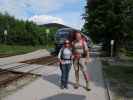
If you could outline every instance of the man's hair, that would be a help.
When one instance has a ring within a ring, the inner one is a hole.
[[[79,33],[80,33],[80,31],[74,30],[72,33],[71,37],[71,41],[72,41],[76,40],[76,34]]]

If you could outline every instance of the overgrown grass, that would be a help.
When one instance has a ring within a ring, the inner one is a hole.
[[[3,55],[7,56],[10,55],[8,56],[12,55],[23,54],[34,51],[39,49],[43,49],[46,47],[42,46],[24,46],[14,45],[10,45],[0,44],[0,56],[5,56]]]
[[[128,57],[133,57],[133,51],[127,51],[126,54]]]
[[[133,51],[131,50],[127,50],[129,49],[122,48],[120,51],[120,52],[125,54],[125,55],[129,57],[133,57]]]
[[[129,66],[119,65],[112,65],[104,63],[103,71],[105,79],[108,80],[110,90],[111,90],[114,95],[113,94],[113,98],[116,98],[113,100],[125,100],[123,99],[121,98],[125,97],[133,98],[133,95],[127,94],[133,92],[132,89],[133,91],[133,66],[132,64],[129,68]],[[120,99],[118,99],[118,97],[120,98],[122,99]]]
[[[116,65],[112,66],[113,65],[108,65],[103,68],[105,74],[108,79],[113,80],[114,80],[121,83],[121,82],[126,84],[129,85],[133,86],[133,65],[129,67],[120,65],[121,66]]]

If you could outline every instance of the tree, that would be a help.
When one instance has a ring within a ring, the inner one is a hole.
[[[104,48],[109,54],[110,50],[110,42],[111,40],[115,40],[115,46],[114,50],[116,54],[115,55],[119,52],[119,50],[123,45],[126,38],[127,37],[132,34],[133,34],[133,1],[131,0],[87,0],[87,4],[85,8],[86,10],[85,15],[84,13],[83,17],[85,20],[85,22],[83,30],[86,33],[90,32],[89,33],[90,37],[96,42],[103,42],[104,44]]]
[[[30,21],[25,21],[16,19],[8,14],[9,13],[1,14],[0,12],[0,43],[5,43],[5,42],[4,30],[7,30],[8,34],[6,37],[7,41],[6,40],[6,44],[15,45],[43,45],[45,46],[51,44],[49,45],[54,44],[54,35],[57,30],[57,28],[53,27],[49,28],[50,32],[48,36],[47,37],[46,30],[47,28],[46,27],[42,27],[37,25],[34,23]]]

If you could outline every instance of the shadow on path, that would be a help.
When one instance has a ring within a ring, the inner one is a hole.
[[[58,94],[47,98],[41,99],[39,100],[85,100],[87,98],[83,95],[79,95],[73,94],[61,93],[63,94]]]
[[[90,74],[90,79],[93,83],[94,82],[95,85],[99,87],[105,88],[104,83],[103,75],[102,70],[102,65],[99,58],[93,58],[93,60],[90,64],[86,65],[88,66],[88,70]],[[51,83],[59,87],[60,85],[60,75],[58,74],[53,74],[51,75],[43,75],[43,79],[50,82]],[[74,83],[69,80],[69,84],[74,85]],[[79,86],[84,88],[84,86],[81,85]]]
[[[53,75],[49,75],[47,76],[43,75],[43,79],[59,87],[60,87],[60,75],[56,74],[51,74]],[[73,87],[75,83],[70,81],[69,80],[68,84],[71,84]],[[86,87],[79,84],[79,87],[85,88]]]
[[[103,75],[102,70],[102,65],[100,59],[101,58],[93,58],[93,61],[89,64],[88,65],[88,70],[90,74],[90,77],[91,81],[95,83],[95,85],[100,87],[105,88],[104,83]]]
[[[53,75],[49,75],[47,76],[43,75],[43,79],[46,80],[51,83],[59,87],[60,85],[60,81],[59,83],[60,79],[60,76],[57,74],[51,74]]]

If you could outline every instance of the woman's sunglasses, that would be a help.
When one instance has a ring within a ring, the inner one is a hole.
[[[65,42],[64,44],[71,44],[69,42]]]

